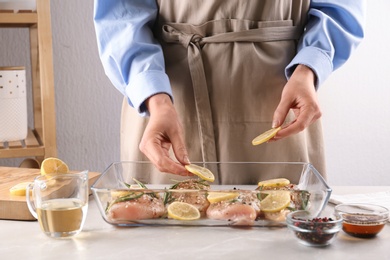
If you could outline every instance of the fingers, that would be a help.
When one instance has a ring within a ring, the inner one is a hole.
[[[190,162],[187,150],[185,145],[184,136],[182,125],[178,122],[177,121],[177,125],[170,137],[170,139],[175,157],[182,165],[186,165],[190,164]]]
[[[302,111],[295,120],[283,126],[282,128],[277,134],[274,138],[274,141],[293,135],[294,135],[304,130],[313,123],[321,117],[321,112],[318,110],[314,111]]]
[[[165,148],[160,142],[150,140],[146,141],[140,143],[139,149],[144,153],[160,172],[170,173],[183,176],[192,176],[192,174],[188,172],[182,164],[175,161],[169,156],[169,148]]]
[[[293,109],[296,119],[288,123],[286,123],[273,139],[273,141],[281,139],[298,133],[304,130],[309,126],[319,119],[323,115],[317,104],[306,103],[297,108]]]
[[[272,124],[272,128],[276,128],[282,125],[289,111],[291,106],[289,102],[282,100],[279,104],[274,113],[273,118]]]
[[[294,121],[285,124],[282,128],[272,140],[273,141],[287,137],[298,133],[302,131],[317,120],[322,116],[314,85],[314,74],[310,69],[303,66],[299,66],[285,86],[283,90],[280,102],[274,113],[272,127],[277,127],[283,124],[290,110],[293,110],[295,117]]]
[[[190,162],[187,151],[185,147],[184,142],[180,140],[177,143],[175,139],[172,143],[172,145],[175,156],[179,162],[183,165],[187,165],[191,163]]]
[[[192,176],[193,174],[187,171],[183,165],[171,159],[170,157],[166,156],[160,156],[156,157],[153,157],[158,160],[151,159],[152,162],[160,172],[169,173],[178,175],[183,176]]]
[[[169,173],[186,176],[193,175],[185,169],[184,165],[189,164],[188,154],[185,146],[183,130],[175,109],[174,108],[171,101],[165,96],[157,96],[157,95],[149,99],[148,106],[150,110],[150,116],[148,124],[144,132],[139,148],[149,159],[156,167],[159,171]],[[171,158],[169,150],[172,148],[177,161]]]

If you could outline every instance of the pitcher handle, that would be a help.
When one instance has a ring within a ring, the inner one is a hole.
[[[38,219],[37,213],[36,212],[36,208],[34,203],[31,197],[30,196],[30,192],[34,190],[33,189],[34,183],[30,183],[26,188],[26,200],[28,208],[30,212],[33,216],[34,218]]]

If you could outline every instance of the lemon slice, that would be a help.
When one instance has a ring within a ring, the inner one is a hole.
[[[278,128],[273,128],[261,134],[252,140],[252,145],[258,145],[268,141],[269,140],[274,137],[279,130],[281,130],[281,127],[276,127]]]
[[[190,165],[185,165],[185,168],[190,172],[196,175],[202,179],[207,181],[212,182],[215,180],[214,174],[208,169],[194,164],[188,164]]]
[[[134,190],[140,190],[145,189],[138,184],[132,184],[128,186],[130,190],[112,190],[111,192],[111,196],[117,198],[126,196],[130,194],[130,193],[134,193]]]
[[[138,184],[131,184],[129,187],[129,189],[138,189],[136,190],[145,189],[142,187]]]
[[[260,210],[264,212],[269,212],[269,213],[281,211],[290,205],[290,201],[291,201],[290,197],[290,193],[289,191],[285,191],[279,190],[281,191],[275,191],[267,192],[267,197],[263,199],[260,203]]]
[[[111,191],[111,197],[117,198],[125,196],[131,193],[131,191],[122,191],[114,190],[116,191]]]
[[[288,179],[284,178],[275,178],[277,179],[273,179],[262,181],[261,180],[258,184],[259,187],[273,187],[277,188],[278,187],[282,187],[286,186],[290,184],[290,181]]]
[[[51,158],[47,158],[42,162],[40,170],[41,174],[42,175],[51,174],[64,173],[68,173],[69,171],[69,169],[66,163],[61,160],[57,158],[49,157]]]
[[[169,217],[178,220],[195,220],[200,218],[200,213],[198,209],[194,206],[188,203],[175,201],[169,205],[167,209]]]
[[[207,198],[210,203],[216,203],[221,201],[232,200],[238,197],[239,195],[239,193],[235,192],[209,192]]]
[[[26,194],[26,190],[27,186],[32,182],[24,182],[17,184],[10,188],[10,194],[16,196],[25,196]]]

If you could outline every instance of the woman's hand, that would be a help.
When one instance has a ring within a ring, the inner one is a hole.
[[[183,130],[176,111],[169,96],[165,94],[158,94],[151,97],[146,101],[146,105],[150,113],[150,118],[140,143],[139,148],[161,172],[166,172],[181,175],[191,175],[185,168],[183,165],[189,164],[188,154],[185,146]],[[169,155],[169,151],[172,146],[177,161],[174,161]]]
[[[316,91],[315,90],[315,74],[311,69],[303,65],[298,65],[290,79],[285,86],[283,90],[280,102],[274,113],[273,122],[272,127],[277,127],[283,124],[290,109],[292,109],[295,115],[295,120],[286,124],[271,141],[274,141],[301,132],[321,117],[322,114],[320,109]]]

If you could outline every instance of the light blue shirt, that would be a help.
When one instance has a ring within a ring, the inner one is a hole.
[[[129,104],[138,110],[141,115],[146,116],[148,112],[143,104],[148,97],[158,93],[167,93],[173,98],[171,87],[164,65],[164,59],[161,47],[152,34],[152,28],[158,12],[156,0],[95,0],[94,17],[99,53],[105,72],[115,87],[128,98]],[[308,21],[305,31],[300,41],[297,54],[285,70],[286,78],[290,77],[296,65],[303,64],[311,68],[315,73],[317,77],[316,87],[320,86],[328,77],[331,73],[345,63],[364,36],[363,26],[365,21],[365,0],[311,0]]]

